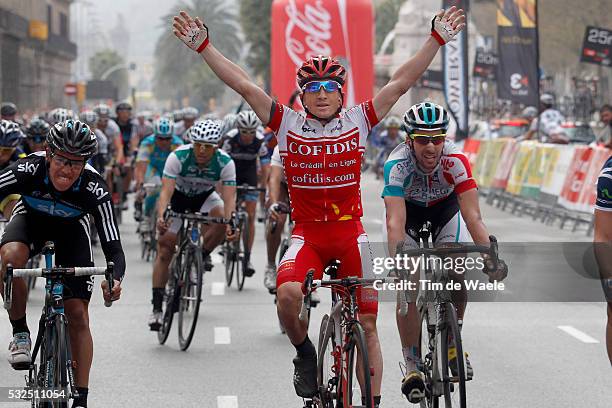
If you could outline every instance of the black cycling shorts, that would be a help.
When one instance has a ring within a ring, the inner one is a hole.
[[[449,197],[429,207],[420,206],[406,201],[406,223],[405,232],[419,244],[420,240],[418,233],[427,221],[431,222],[432,226],[432,241],[435,242],[442,229],[452,218],[456,216],[459,211],[459,206],[456,194],[452,193]]]
[[[47,241],[53,241],[55,245],[55,266],[74,267],[79,266],[83,267],[94,266],[90,237],[90,226],[87,218],[82,218],[78,220],[70,219],[60,219],[52,217],[43,217],[24,213],[13,215],[6,226],[0,242],[0,247],[7,243],[14,242],[22,242],[30,247],[30,257],[39,254]],[[66,277],[65,282],[64,299],[76,298],[89,301],[91,297],[93,288],[93,276],[80,276],[78,277]]]
[[[179,191],[174,190],[173,194],[171,198],[170,206],[172,211],[180,213],[188,212],[192,213],[195,212],[199,212],[203,205],[211,194],[216,191],[215,189],[211,189],[201,194],[191,197],[188,196]]]

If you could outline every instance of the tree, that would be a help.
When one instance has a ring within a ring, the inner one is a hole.
[[[96,80],[101,80],[107,70],[118,65],[125,65],[125,61],[115,50],[105,49],[94,54],[89,61],[89,69],[93,79]],[[119,99],[126,99],[130,93],[129,84],[128,73],[126,68],[121,68],[111,73],[106,79],[112,82],[116,89],[117,87]]]
[[[405,1],[403,0],[384,0],[376,5],[376,43],[375,52],[379,52],[378,51],[388,33],[394,29],[398,21],[400,8]],[[389,49],[389,53],[393,53],[393,45],[392,43]]]
[[[246,39],[250,46],[249,53],[247,57],[247,64],[251,67],[254,74],[262,76],[264,79],[266,91],[270,88],[270,58],[271,14],[271,7],[273,0],[240,0],[240,20]]]
[[[157,41],[155,53],[154,92],[157,98],[174,100],[180,107],[183,98],[189,96],[191,104],[201,108],[207,107],[209,99],[220,95],[225,87],[198,55],[182,44],[174,35],[171,28],[173,16],[178,14],[179,10],[184,10],[194,17],[199,16],[208,27],[211,43],[230,60],[236,60],[239,56],[242,47],[235,8],[227,5],[223,0],[192,0],[191,3],[181,2],[174,6],[172,10],[161,19],[165,32]]]

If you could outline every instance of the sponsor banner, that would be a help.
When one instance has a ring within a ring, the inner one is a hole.
[[[492,52],[488,52],[481,49],[477,49],[475,59],[473,70],[473,76],[489,80],[496,81],[497,75],[498,57],[496,53]]]
[[[526,178],[530,162],[533,156],[533,153],[537,145],[537,142],[522,142],[517,153],[508,181],[506,188],[507,192],[515,195],[519,195],[523,184]]]
[[[470,164],[472,167],[472,173],[474,178],[477,182],[478,185],[480,185],[480,175],[482,174],[485,163],[485,158],[487,157],[487,153],[491,143],[491,140],[480,140],[479,146],[477,154],[475,155],[473,163],[470,160]]]
[[[444,79],[443,72],[438,70],[426,70],[421,77],[417,80],[417,86],[424,88],[432,89],[442,91],[444,90]]]
[[[580,61],[593,64],[607,66],[612,66],[612,30],[599,27],[588,26],[584,37]]]
[[[488,188],[492,187],[492,183],[498,167],[500,163],[500,159],[505,146],[507,143],[507,139],[503,138],[501,139],[495,139],[490,141],[484,157],[483,158],[483,164],[480,169],[481,169],[478,180],[479,187]]]
[[[583,188],[587,175],[589,171],[590,163],[594,150],[587,146],[574,146],[574,152],[564,183],[559,200],[559,204],[568,209],[573,210],[580,210],[579,198]]]
[[[492,183],[491,187],[498,189],[506,189],[507,183],[515,161],[520,145],[515,139],[505,139],[505,144],[499,158],[499,162]]]
[[[595,147],[597,148],[593,148],[593,153],[583,187],[578,200],[580,211],[592,212],[593,210],[596,199],[596,194],[598,177],[604,164],[612,153],[610,149]]]
[[[480,140],[469,138],[465,140],[463,147],[463,152],[467,157],[469,161],[473,173],[474,175],[474,170],[476,163],[481,142]]]
[[[272,94],[282,103],[287,103],[297,87],[296,78],[297,70],[304,60],[320,54],[329,55],[338,59],[344,64],[348,71],[347,82],[345,86],[345,105],[350,107],[372,98],[374,81],[373,62],[373,12],[371,0],[275,0],[272,7],[271,58],[271,72]]]
[[[520,195],[524,197],[536,199],[539,197],[542,184],[548,168],[548,164],[554,151],[554,145],[548,144],[538,144],[535,148],[531,158],[527,172],[525,181],[521,189]]]
[[[536,23],[536,0],[498,0],[497,20],[498,30],[498,43],[499,59],[497,77],[499,98],[527,105],[538,106],[538,37]]]
[[[455,37],[455,41],[448,42],[443,48],[443,62],[444,90],[446,103],[457,124],[456,142],[465,139],[468,135],[469,93],[468,70],[468,26]],[[443,8],[447,9],[453,6],[468,11],[469,2],[466,0],[443,0]]]
[[[551,145],[551,150],[550,155],[542,182],[541,188],[541,192],[550,195],[559,196],[563,187],[564,183],[574,152],[574,146],[568,145]]]

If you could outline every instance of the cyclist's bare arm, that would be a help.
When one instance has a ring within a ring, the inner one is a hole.
[[[143,185],[148,163],[147,161],[137,161],[135,167],[135,176],[136,190],[137,190]]]
[[[278,202],[280,198],[280,189],[283,171],[283,168],[276,166],[271,166],[270,169],[267,188],[269,196],[269,202],[270,204]]]
[[[384,199],[386,210],[387,241],[388,245],[389,255],[391,257],[395,256],[397,244],[404,241],[406,220],[406,209],[405,202],[403,197],[387,196]]]
[[[162,185],[158,201],[158,219],[163,217],[166,209],[172,197],[175,187],[176,183],[175,179],[167,177],[162,177]]]
[[[379,119],[384,118],[400,97],[408,91],[417,81],[430,65],[441,46],[433,36],[430,36],[420,50],[411,58],[397,69],[387,84],[377,93],[373,99],[373,104],[376,115]],[[445,11],[441,10],[436,16],[442,18],[448,18],[450,23],[460,31],[465,25],[465,16],[462,10],[452,7]]]
[[[123,142],[121,136],[122,135],[118,135],[113,139],[114,149],[115,147],[116,161],[117,163],[122,164],[126,161],[125,160],[123,152]]]
[[[225,218],[229,219],[232,215],[236,208],[236,186],[232,185],[221,185],[220,191],[222,199],[224,203],[224,208]]]
[[[220,79],[227,85],[242,96],[261,120],[263,124],[269,123],[273,99],[256,85],[246,72],[240,67],[225,57],[210,43],[200,54],[204,60],[216,75]],[[182,40],[180,34],[186,34],[188,25],[195,24],[199,30],[203,30],[204,26],[201,20],[197,17],[194,19],[185,12],[181,11],[180,16],[174,16],[173,27],[173,31],[177,38]]]
[[[457,195],[461,214],[465,222],[468,230],[475,244],[482,245],[489,245],[489,235],[482,218],[479,206],[479,198],[477,189],[472,189]]]

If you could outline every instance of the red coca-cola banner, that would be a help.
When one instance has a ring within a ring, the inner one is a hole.
[[[348,70],[347,82],[345,86],[345,105],[349,107],[372,98],[374,81],[373,62],[373,30],[374,24],[371,0],[275,0],[272,5],[271,62],[271,73],[272,95],[285,105],[297,87],[296,74],[298,68],[304,60],[315,55],[330,55],[340,60]]]

